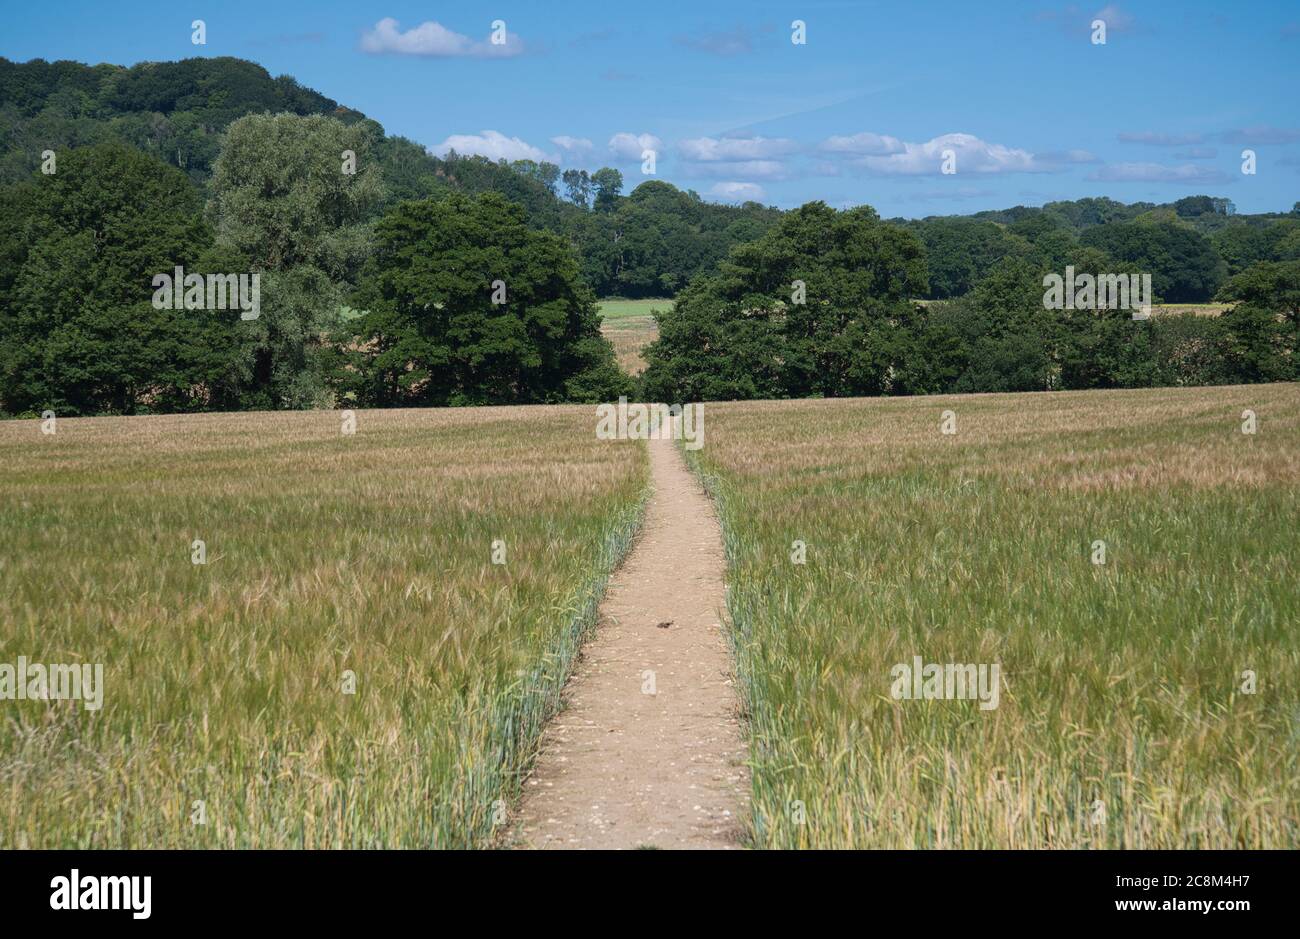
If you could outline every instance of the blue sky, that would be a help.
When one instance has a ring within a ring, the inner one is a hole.
[[[642,180],[641,150],[656,150],[656,176],[720,201],[751,197],[786,208],[816,198],[838,206],[869,203],[886,216],[960,213],[1090,195],[1163,202],[1198,192],[1229,197],[1242,212],[1286,211],[1300,198],[1300,4],[1270,0],[1229,4],[1192,0],[1105,2],[869,2],[713,0],[709,3],[551,0],[442,3],[286,2],[64,2],[8,6],[0,54],[20,62],[35,57],[121,63],[228,54],[251,59],[378,119],[386,128],[440,152],[449,146],[496,155],[553,159],[567,167],[619,166],[630,188]],[[206,21],[207,45],[192,45],[190,21]],[[1256,174],[1241,173],[1243,149],[1256,152]],[[806,44],[791,43],[793,20],[806,23]],[[1106,21],[1106,44],[1094,44],[1090,24]],[[505,21],[504,44],[490,42],[493,20]],[[956,173],[942,173],[944,150],[953,151]]]

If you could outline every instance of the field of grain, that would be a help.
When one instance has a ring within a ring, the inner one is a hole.
[[[637,375],[645,369],[645,363],[640,351],[658,337],[658,327],[653,317],[653,311],[670,309],[673,301],[669,299],[649,299],[645,300],[605,300],[600,303],[602,333],[612,344],[621,367],[630,374]]]
[[[694,460],[720,501],[729,558],[729,609],[751,736],[754,844],[769,847],[1044,848],[1296,848],[1300,842],[1300,385],[707,405],[707,443]],[[997,708],[982,710],[976,700],[898,700],[891,669],[920,656],[925,663],[999,664],[1001,694]],[[1257,416],[1256,434],[1242,433],[1245,410]],[[952,411],[956,434],[942,434],[943,411]],[[793,563],[795,541],[806,543],[806,564]]]
[[[0,701],[0,847],[447,847],[486,844],[514,792],[543,720],[551,714],[610,568],[630,543],[648,480],[643,446],[595,440],[590,407],[357,412],[355,435],[344,435],[337,412],[63,419],[45,436],[38,421],[0,421],[0,663],[103,663],[103,709],[88,710],[78,701]],[[195,565],[195,540],[205,542],[206,563]]]
[[[1153,315],[1165,315],[1170,314],[1193,313],[1200,316],[1220,316],[1233,305],[1228,303],[1207,302],[1205,303],[1154,304],[1152,308]]]

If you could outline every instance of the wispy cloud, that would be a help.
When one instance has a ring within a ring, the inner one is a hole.
[[[725,57],[745,54],[753,51],[755,45],[753,35],[745,26],[738,26],[731,30],[718,31],[695,34],[680,34],[673,38],[677,44],[698,51]]]
[[[785,162],[777,160],[751,160],[747,161],[706,162],[686,162],[679,168],[686,176],[701,176],[714,178],[725,177],[739,177],[743,179],[773,181],[789,178],[790,170]]]
[[[587,32],[579,35],[570,41],[570,46],[579,46],[612,40],[620,35],[619,31],[613,28],[606,28]]]
[[[768,138],[761,136],[747,137],[727,137],[717,138],[705,137],[683,140],[678,145],[679,152],[686,160],[703,162],[763,160],[787,155],[799,149],[799,145],[794,141],[786,138]]]
[[[716,183],[707,193],[713,197],[732,202],[753,201],[760,201],[766,197],[766,191],[756,183],[732,181]]]
[[[1139,144],[1151,146],[1186,146],[1201,143],[1204,138],[1200,133],[1172,134],[1147,131],[1139,132],[1120,132],[1116,138],[1123,143]]]
[[[540,149],[527,143],[518,137],[509,137],[495,130],[485,130],[476,135],[451,135],[429,151],[442,157],[452,150],[461,155],[480,155],[495,160],[503,159],[510,161],[525,159],[540,161],[553,161],[553,157]]]
[[[1107,164],[1088,176],[1088,180],[1114,182],[1199,183],[1227,183],[1231,178],[1220,170],[1211,167],[1188,164],[1173,166],[1147,162],[1127,162]]]
[[[1101,20],[1105,22],[1108,33],[1115,32],[1121,33],[1131,31],[1135,26],[1135,18],[1116,4],[1109,4],[1096,12],[1090,20]]]
[[[523,53],[523,42],[508,30],[501,44],[492,43],[491,37],[483,41],[477,41],[448,29],[435,21],[428,21],[403,32],[398,21],[390,17],[382,19],[362,35],[360,46],[362,51],[373,54],[395,54],[434,57],[509,57]]]
[[[943,187],[911,191],[906,197],[907,201],[914,202],[965,200],[979,198],[984,198],[995,195],[995,191],[990,189],[964,186],[959,187]]]
[[[858,134],[851,137],[830,137],[819,148],[831,153],[858,154],[851,162],[875,174],[917,176],[942,175],[946,151],[952,151],[957,175],[968,174],[995,174],[1025,172],[1044,172],[1050,169],[1025,150],[986,142],[975,136],[963,133],[940,135],[926,142],[908,142],[882,135]]]
[[[681,170],[688,175],[730,179],[775,181],[788,178],[792,173],[784,158],[798,151],[801,147],[796,141],[786,138],[771,138],[760,136],[725,136],[687,139],[678,143],[677,150],[684,162]]]
[[[1092,30],[1091,24],[1097,20],[1105,21],[1107,36],[1135,31],[1136,22],[1133,16],[1116,4],[1109,4],[1089,14],[1088,8],[1071,4],[1061,8],[1042,11],[1035,15],[1035,19],[1055,26],[1068,35],[1075,36],[1089,35]]]
[[[1190,160],[1203,159],[1212,159],[1216,157],[1218,153],[1217,149],[1213,147],[1193,147],[1179,151],[1175,151],[1172,155],[1174,159]]]
[[[1035,154],[1036,161],[1045,164],[1064,166],[1069,165],[1095,164],[1101,162],[1100,158],[1089,151],[1081,149],[1072,149],[1061,151],[1051,151]]]
[[[1279,128],[1267,125],[1257,125],[1251,127],[1229,130],[1219,136],[1225,143],[1235,144],[1264,145],[1284,145],[1300,141],[1300,128]]]
[[[562,153],[565,163],[574,163],[590,156],[596,145],[584,137],[571,137],[567,134],[560,134],[559,137],[552,137],[551,141]]]
[[[818,146],[824,152],[863,155],[886,155],[905,152],[906,148],[902,141],[895,137],[867,132],[863,132],[852,135],[829,137]]]

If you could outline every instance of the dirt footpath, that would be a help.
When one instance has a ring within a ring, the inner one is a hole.
[[[613,575],[600,610],[598,627],[565,691],[566,707],[547,728],[534,772],[524,785],[524,799],[513,832],[516,846],[539,848],[731,848],[741,846],[742,816],[748,804],[749,782],[730,655],[722,625],[725,562],[719,525],[712,504],[671,440],[649,440],[653,492],[642,531],[621,568]]]

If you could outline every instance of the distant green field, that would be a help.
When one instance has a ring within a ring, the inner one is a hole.
[[[652,299],[628,300],[617,299],[599,301],[602,320],[602,332],[613,345],[620,365],[631,374],[638,374],[646,367],[640,353],[645,346],[658,337],[657,325],[653,318],[652,313],[669,309],[673,303],[672,299],[656,298]]]
[[[673,301],[669,298],[654,298],[630,300],[619,299],[603,300],[599,302],[601,316],[603,320],[614,320],[642,316],[649,316],[656,310],[666,310],[671,307]]]

